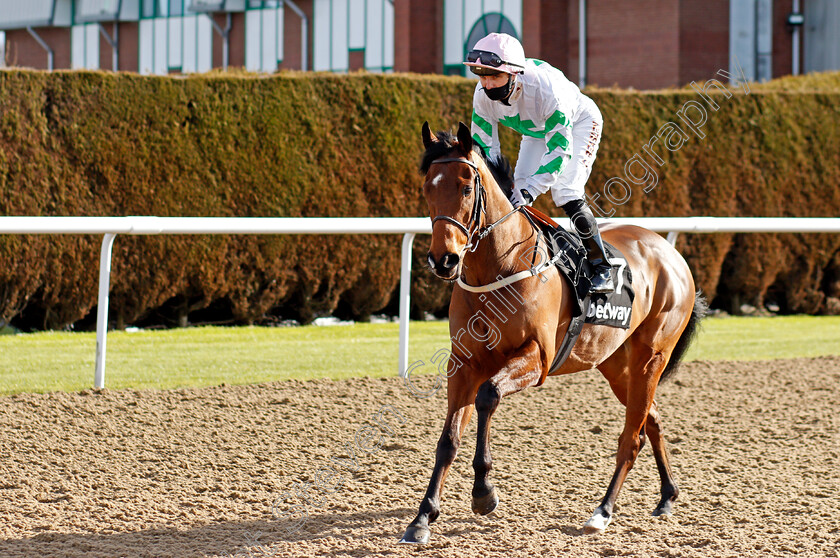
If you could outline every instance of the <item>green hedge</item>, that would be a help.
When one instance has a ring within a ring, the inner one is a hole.
[[[469,118],[473,81],[444,76],[286,73],[267,78],[241,74],[214,74],[184,78],[153,77],[95,72],[41,72],[0,70],[0,213],[7,215],[307,216],[426,216],[417,167],[422,147],[418,130],[425,119],[436,129],[450,128]],[[243,323],[290,317],[306,322],[332,311],[361,319],[392,305],[399,274],[399,239],[394,236],[210,236],[118,237],[114,249],[111,316],[117,326],[157,321],[181,325],[194,317],[228,319]],[[715,93],[720,110],[708,113],[704,140],[692,136],[680,150],[664,154],[658,185],[647,195],[636,185],[628,202],[615,208],[620,216],[748,215],[835,216],[840,214],[840,101],[836,75],[830,74],[797,89],[772,83],[727,98]],[[775,300],[786,312],[829,312],[840,293],[840,239],[835,235],[714,235],[682,235],[678,246],[689,261],[701,287],[726,308]],[[99,238],[84,236],[6,236],[0,237],[0,319],[28,328],[60,328],[89,321],[96,302]],[[687,101],[700,99],[692,90],[641,93],[590,90],[605,118],[604,136],[588,190],[599,193],[610,176],[622,176],[625,163],[668,121],[680,122],[675,114]],[[415,252],[413,314],[444,311],[450,288],[423,271],[428,239],[419,236]],[[508,156],[516,158],[517,138],[506,131],[502,138]],[[546,195],[538,205],[557,215]],[[813,85],[823,79],[825,91]]]

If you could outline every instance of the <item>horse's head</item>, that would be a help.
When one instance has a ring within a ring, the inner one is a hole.
[[[451,280],[458,276],[461,265],[461,256],[470,241],[473,233],[480,228],[486,202],[486,192],[484,188],[482,175],[486,175],[483,160],[474,144],[468,127],[461,122],[456,137],[447,132],[439,132],[436,136],[432,135],[428,123],[423,123],[422,136],[426,151],[421,162],[421,172],[425,173],[423,191],[428,205],[433,228],[431,246],[428,256],[428,262],[435,274],[444,279]]]

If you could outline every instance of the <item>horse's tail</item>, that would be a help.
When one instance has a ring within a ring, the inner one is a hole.
[[[694,305],[689,321],[677,342],[671,355],[670,359],[663,372],[659,381],[660,383],[673,375],[678,370],[680,362],[699,330],[700,321],[708,314],[709,310],[707,300],[699,290],[696,294]]]

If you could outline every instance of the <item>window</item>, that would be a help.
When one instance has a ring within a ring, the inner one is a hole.
[[[112,21],[117,18],[120,11],[120,4],[119,0],[77,0],[75,7],[75,14],[74,21],[77,23],[87,23],[99,21]]]
[[[141,17],[146,18],[150,18],[155,17],[157,13],[156,6],[157,0],[141,0]]]
[[[184,0],[169,0],[169,11],[168,16],[180,16],[184,14]]]
[[[465,42],[463,54],[463,59],[465,59],[467,53],[471,50],[480,39],[490,33],[505,33],[517,38],[519,38],[511,22],[503,15],[499,13],[490,13],[482,16],[473,26]],[[472,76],[472,74],[467,74],[465,67],[461,64],[446,66],[443,72],[448,75],[467,75]]]
[[[166,17],[175,17],[185,15],[192,15],[193,12],[188,12],[187,9],[189,7],[191,0],[141,0],[141,18]]]
[[[503,32],[521,40],[522,16],[523,1],[509,0],[500,2],[484,0],[447,0],[444,4],[444,20],[443,51],[444,73],[450,75],[471,75],[462,64],[468,51],[472,49],[479,39],[493,32]]]

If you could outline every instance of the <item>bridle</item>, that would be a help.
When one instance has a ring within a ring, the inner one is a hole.
[[[518,206],[493,223],[484,227],[480,226],[482,214],[486,214],[486,194],[477,165],[466,158],[442,158],[434,161],[430,164],[441,163],[465,163],[475,171],[475,196],[469,222],[465,225],[450,216],[438,215],[432,219],[432,228],[437,221],[444,221],[454,225],[467,236],[467,243],[458,256],[462,256],[466,251],[475,252],[480,241],[490,233],[495,227],[526,206]],[[479,293],[490,292],[527,278],[539,275],[553,266],[564,253],[560,251],[547,261],[538,266],[518,272],[489,284],[477,286],[467,284],[459,274],[456,280],[459,286],[468,292]],[[522,213],[536,231],[540,230],[526,211]]]
[[[473,252],[477,249],[478,243],[498,225],[521,209],[515,208],[499,219],[488,226],[481,227],[481,215],[486,213],[486,204],[487,198],[485,189],[481,181],[481,175],[476,164],[465,158],[444,158],[435,160],[430,164],[457,163],[465,163],[474,170],[474,187],[475,195],[469,221],[465,225],[452,217],[444,215],[435,216],[432,220],[432,227],[439,221],[445,221],[455,226],[467,236],[467,243],[463,251]]]

